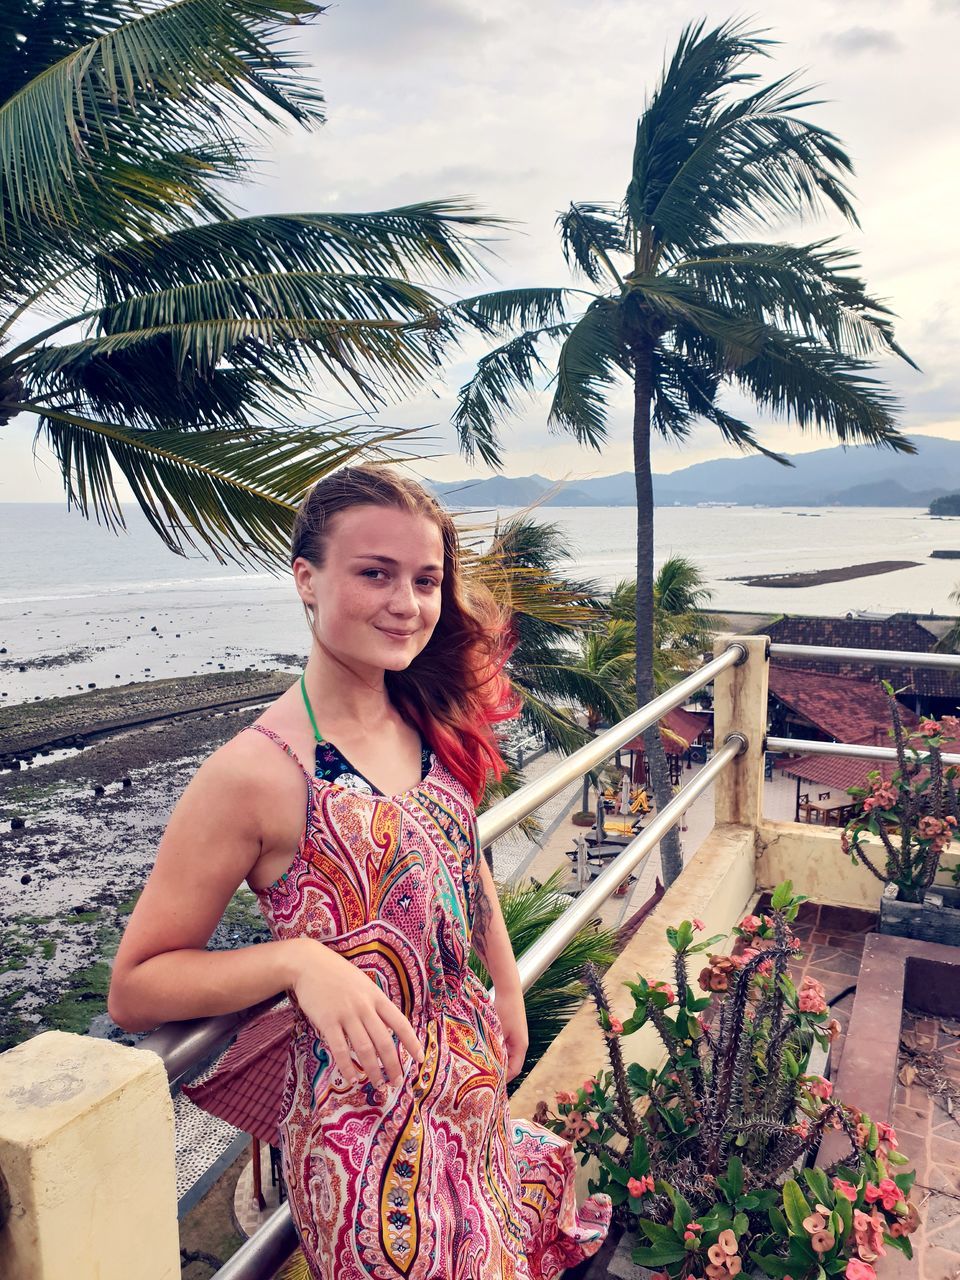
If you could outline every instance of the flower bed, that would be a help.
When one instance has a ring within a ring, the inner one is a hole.
[[[810,1069],[811,1048],[838,1033],[819,982],[809,975],[794,986],[787,966],[800,947],[790,928],[802,903],[787,884],[775,892],[769,913],[746,917],[736,931],[743,951],[734,957],[711,952],[720,937],[698,941],[699,921],[686,921],[666,933],[676,958],[672,983],[642,978],[629,984],[635,1011],[624,1021],[613,1015],[598,975],[588,977],[608,1047],[611,1068],[556,1097],[554,1109],[541,1102],[536,1117],[573,1141],[584,1163],[595,1158],[599,1170],[590,1187],[612,1196],[617,1222],[635,1235],[634,1261],[672,1280],[725,1280],[742,1272],[759,1272],[777,1280],[819,1280],[843,1274],[847,1280],[875,1280],[874,1262],[892,1249],[911,1257],[910,1236],[919,1218],[907,1199],[913,1182],[889,1125],[838,1099],[830,1082]],[[624,1060],[620,1039],[649,1022],[656,1028],[668,1057],[663,1067],[651,1070]],[[843,1152],[827,1169],[806,1167],[826,1133],[843,1142]],[[698,995],[688,976],[687,961],[702,955]]]

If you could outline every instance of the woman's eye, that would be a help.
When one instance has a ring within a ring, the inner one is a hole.
[[[431,578],[421,578],[419,581],[419,585],[433,589],[437,588],[441,585],[438,580]]]
[[[386,577],[386,571],[378,568],[370,568],[361,571],[361,575],[375,580],[379,579],[381,576]]]

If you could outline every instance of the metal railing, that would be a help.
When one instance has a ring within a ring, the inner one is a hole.
[[[566,786],[594,769],[627,743],[706,686],[721,672],[744,661],[747,653],[743,646],[734,642],[720,654],[659,696],[557,763],[537,779],[495,805],[478,817],[479,844],[485,848],[532,813]],[[156,1052],[163,1060],[172,1087],[178,1084],[194,1067],[210,1058],[252,1014],[268,1007],[272,1000],[254,1009],[207,1018],[164,1024],[145,1038],[139,1046]]]
[[[765,740],[765,750],[772,754],[795,753],[802,755],[822,755],[834,757],[856,758],[883,761],[897,761],[897,751],[893,748],[870,744],[828,742],[816,740],[770,737]],[[960,754],[944,753],[941,758],[945,765],[960,765]]]
[[[733,733],[707,763],[608,865],[529,949],[517,959],[522,991],[530,988],[624,880],[643,863],[669,829],[678,823],[687,809],[748,745],[744,734]],[[589,772],[729,668],[746,660],[745,647],[735,643],[681,682],[558,763],[540,777],[478,817],[479,844],[486,847],[570,783]],[[261,1280],[281,1267],[299,1245],[288,1203],[283,1203],[216,1273],[217,1280]],[[221,1018],[198,1020],[196,1024],[168,1024],[154,1032],[143,1045],[161,1053],[172,1082],[182,1077],[192,1064],[208,1056],[242,1021],[245,1014],[230,1014]]]
[[[938,669],[960,669],[960,655],[902,651],[846,648],[774,642],[770,646],[770,657],[825,660],[837,662],[843,661],[884,666],[902,666]]]

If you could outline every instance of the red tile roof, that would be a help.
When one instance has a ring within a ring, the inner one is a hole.
[[[895,614],[885,619],[810,617],[786,617],[760,628],[773,642],[867,649],[879,649],[929,653],[934,651],[938,639],[911,614]],[[775,664],[832,674],[848,675],[863,680],[887,679],[897,688],[928,697],[960,699],[960,671],[924,669],[879,664],[871,666],[843,660],[777,658]]]
[[[675,754],[685,751],[712,723],[712,714],[704,712],[693,712],[680,708],[676,708],[665,715],[659,722],[663,733],[665,749],[670,753]],[[642,734],[626,744],[621,750],[643,750],[644,746]]]
[[[770,665],[769,690],[783,703],[819,728],[829,739],[842,742],[871,742],[880,745],[890,745],[887,733],[891,723],[887,697],[877,682],[784,667],[778,663]],[[905,707],[900,708],[906,726],[913,727],[918,723],[916,716]]]
[[[868,789],[867,773],[878,769],[885,780],[889,780],[895,767],[895,763],[833,756],[807,755],[788,760],[782,767],[783,772],[792,777],[833,790],[848,792],[854,787]]]
[[[183,1092],[199,1107],[265,1143],[278,1145],[280,1109],[288,1067],[294,1010],[286,1001],[245,1024],[231,1047],[206,1079],[184,1087]]]

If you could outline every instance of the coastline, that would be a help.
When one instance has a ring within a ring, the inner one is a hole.
[[[104,1012],[111,960],[150,866],[173,805],[204,758],[251,722],[265,703],[291,683],[292,677],[279,672],[257,673],[238,671],[101,691],[98,702],[85,694],[4,708],[4,718],[17,711],[29,712],[28,732],[42,736],[46,717],[48,738],[61,728],[67,710],[74,711],[88,746],[35,757],[34,763],[0,772],[0,1052],[44,1029],[64,1029],[134,1043],[136,1038],[121,1032]],[[231,901],[210,943],[217,947],[239,946],[269,937],[252,893],[242,887]],[[133,726],[116,723],[135,709],[141,722]],[[188,685],[180,700],[162,685]],[[136,705],[136,698],[149,696],[154,702]],[[248,700],[237,704],[241,688]]]
[[[886,560],[844,566],[840,568],[751,575],[732,577],[728,581],[738,582],[751,587],[782,588],[800,588],[845,582],[921,566],[922,561]]]

